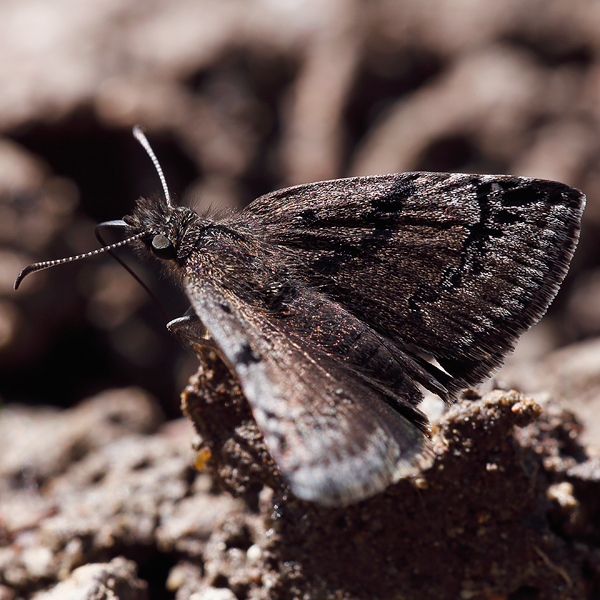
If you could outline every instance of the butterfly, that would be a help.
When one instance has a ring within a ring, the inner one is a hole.
[[[23,270],[15,283],[15,290],[28,273],[127,244],[158,259],[183,289],[191,304],[190,313],[169,323],[169,329],[198,345],[215,348],[239,381],[274,460],[296,497],[328,506],[343,506],[371,497],[402,478],[419,473],[433,458],[426,417],[418,408],[425,389],[452,403],[462,389],[477,386],[500,365],[521,334],[542,317],[566,274],[578,240],[585,196],[578,190],[560,183],[523,177],[418,172],[342,179],[299,185],[261,196],[242,211],[203,215],[172,203],[160,167],[140,129],[134,131],[156,164],[165,192],[165,199],[139,199],[131,215],[107,224],[124,231],[124,240],[88,254],[32,265]]]

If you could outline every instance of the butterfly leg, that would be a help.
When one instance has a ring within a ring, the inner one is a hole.
[[[185,343],[191,345],[194,349],[205,348],[216,350],[217,346],[202,323],[190,307],[183,316],[170,321],[167,325],[167,329],[181,339]]]

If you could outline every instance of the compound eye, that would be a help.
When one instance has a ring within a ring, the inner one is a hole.
[[[175,258],[176,254],[174,246],[171,242],[166,236],[160,234],[154,236],[151,243],[152,249],[153,251],[158,257],[167,259],[171,258]]]

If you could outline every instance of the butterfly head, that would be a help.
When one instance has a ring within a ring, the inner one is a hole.
[[[60,259],[35,263],[24,268],[15,281],[14,290],[18,289],[23,279],[31,273],[62,264],[75,261],[105,252],[109,252],[124,245],[130,245],[138,249],[145,250],[158,258],[181,263],[191,253],[194,235],[190,235],[192,224],[199,221],[200,217],[192,209],[176,206],[172,203],[162,170],[142,130],[136,126],[133,131],[134,135],[148,153],[156,168],[164,190],[164,199],[139,199],[132,214],[122,219],[99,224],[99,228],[121,229],[127,237],[121,241],[83,254]],[[97,228],[97,236],[101,239]]]
[[[194,233],[201,219],[194,210],[184,207],[175,207],[158,198],[154,199],[141,198],[130,216],[124,217],[123,222],[127,227],[126,231],[128,235],[135,238],[132,244],[137,250],[145,251],[162,260],[173,261],[181,263],[188,257],[193,248],[195,237]]]

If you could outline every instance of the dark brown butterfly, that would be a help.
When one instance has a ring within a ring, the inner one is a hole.
[[[330,506],[346,505],[374,495],[402,477],[414,474],[431,461],[426,419],[417,407],[426,388],[450,403],[462,388],[476,386],[499,366],[520,335],[542,317],[563,280],[578,239],[585,198],[582,193],[561,183],[518,177],[417,172],[335,180],[291,187],[260,197],[241,212],[213,217],[172,205],[159,167],[166,200],[140,199],[132,215],[109,224],[123,229],[128,238],[103,250],[128,243],[160,259],[169,273],[184,287],[194,314],[172,321],[168,327],[198,344],[213,344],[239,380],[272,455],[296,497]],[[30,272],[81,257],[35,264],[23,270],[14,287]],[[136,129],[136,135],[148,147],[143,134]],[[424,357],[436,358],[437,367]]]

